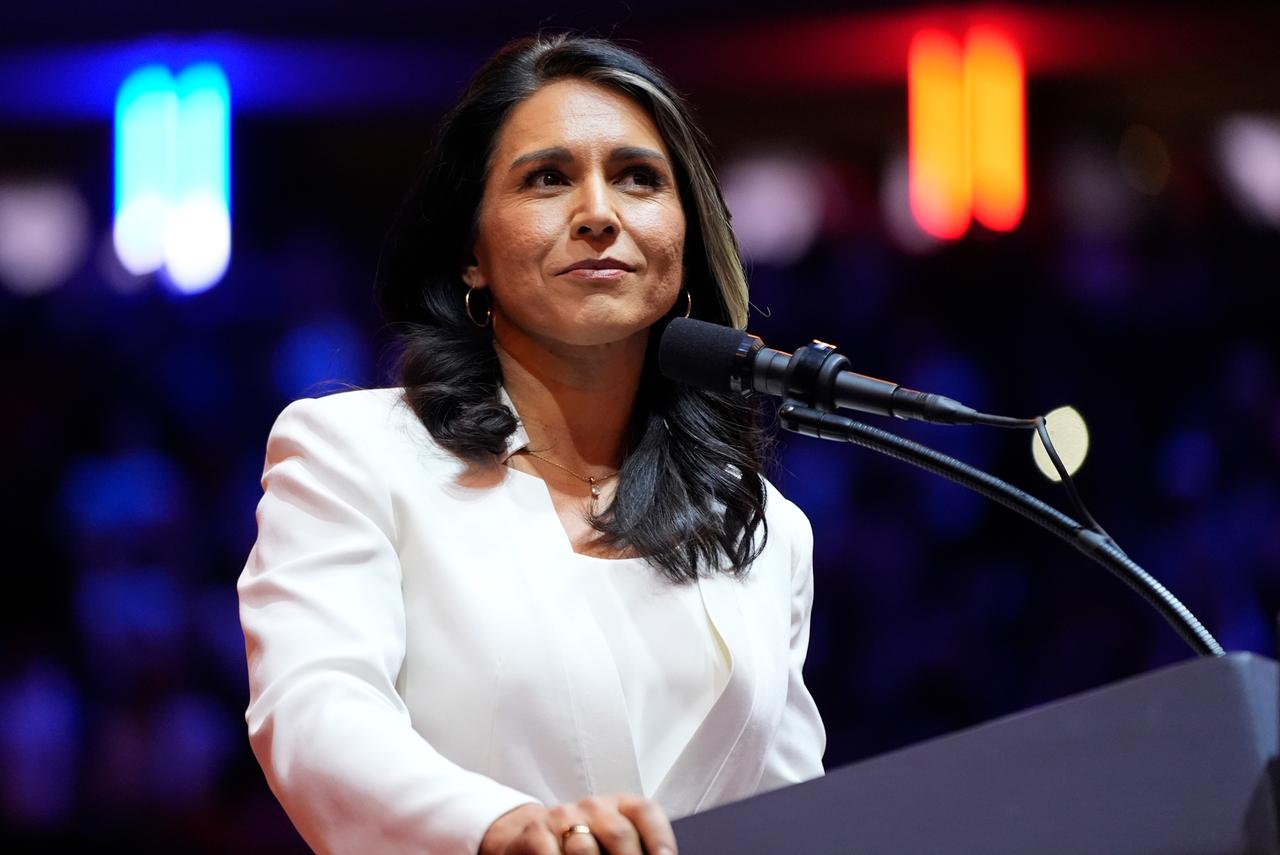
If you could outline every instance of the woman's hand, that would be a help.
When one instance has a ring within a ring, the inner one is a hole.
[[[670,823],[661,807],[656,803],[638,796],[617,795],[592,797],[550,808],[529,804],[514,809],[498,818],[488,829],[481,843],[479,855],[558,855],[563,852],[572,855],[677,855],[675,836]],[[565,836],[565,831],[576,826],[587,826],[591,833],[575,833]]]

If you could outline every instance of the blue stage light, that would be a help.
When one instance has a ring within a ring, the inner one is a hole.
[[[132,73],[121,86],[116,99],[114,148],[115,180],[113,239],[117,255],[125,269],[137,276],[155,272],[164,264],[164,237],[174,188],[176,151],[175,142],[178,113],[178,101],[174,82],[168,70],[158,65],[148,65]]]
[[[189,66],[176,80],[160,65],[148,65],[128,76],[117,96],[115,134],[115,197],[114,244],[122,265],[137,276],[164,270],[167,281],[183,294],[198,293],[216,284],[224,275],[230,259],[230,97],[226,77],[217,65],[205,63]]]
[[[173,204],[165,233],[165,265],[169,280],[183,293],[195,293],[211,287],[221,279],[229,264],[231,247],[230,218],[230,98],[226,77],[215,64],[199,64],[187,68],[177,80],[178,116],[176,139],[177,167]]]

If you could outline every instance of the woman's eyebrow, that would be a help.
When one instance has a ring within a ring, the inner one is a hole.
[[[548,161],[560,163],[571,162],[573,157],[569,150],[563,147],[550,147],[527,153],[516,158],[509,167],[510,171],[528,163]]]
[[[668,163],[668,159],[659,151],[644,147],[627,146],[614,149],[611,153],[611,159],[618,160],[645,159],[651,159],[660,161],[664,163]]]
[[[567,148],[557,146],[536,150],[519,156],[510,164],[509,171],[514,170],[526,164],[534,162],[547,162],[566,163],[571,162],[575,159]],[[614,148],[610,154],[610,159],[617,160],[652,159],[668,164],[668,159],[659,151],[645,147],[629,146]]]

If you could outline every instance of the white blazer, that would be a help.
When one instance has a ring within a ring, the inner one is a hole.
[[[559,571],[574,554],[542,481],[503,466],[479,477],[435,443],[396,389],[373,389],[295,401],[280,414],[268,438],[256,542],[238,583],[249,668],[250,700],[246,713],[251,745],[275,794],[307,843],[320,852],[475,853],[489,824],[523,803],[559,804],[594,794],[641,793],[639,769],[615,659],[582,599]],[[673,818],[821,774],[826,733],[802,677],[812,598],[812,532],[803,512],[768,485],[768,546],[741,580],[721,574],[698,582],[702,603],[729,656],[730,672],[724,689],[653,796]],[[509,443],[508,454],[528,441],[520,430]]]

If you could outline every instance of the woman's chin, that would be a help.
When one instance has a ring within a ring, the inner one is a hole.
[[[554,324],[542,323],[524,331],[507,319],[497,319],[495,334],[499,341],[510,340],[511,335],[524,336],[550,344],[557,344],[575,347],[598,347],[624,344],[635,340],[646,341],[649,330],[654,324],[662,320],[666,313],[661,308],[643,311],[621,311],[602,306],[594,310],[585,309]]]
[[[569,331],[558,337],[559,341],[569,346],[586,348],[597,347],[622,346],[639,341],[647,341],[648,331],[650,324],[637,325],[633,324],[612,324],[604,322],[585,328],[579,328]]]

